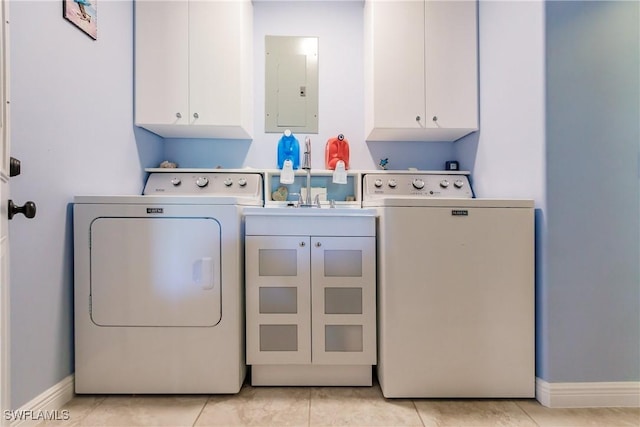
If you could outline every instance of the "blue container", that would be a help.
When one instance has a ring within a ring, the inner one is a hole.
[[[279,169],[282,169],[285,160],[291,160],[293,165],[293,169],[299,169],[300,157],[300,151],[299,142],[291,132],[292,131],[286,130],[283,134],[279,141],[278,146],[278,156],[277,160]]]

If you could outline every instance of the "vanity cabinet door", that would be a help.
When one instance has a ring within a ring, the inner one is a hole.
[[[312,323],[312,359],[314,364],[369,365],[376,365],[376,293],[375,264],[376,250],[375,237],[311,237]]]
[[[309,247],[311,239],[307,236],[246,236],[245,242],[246,300],[246,333],[247,363],[251,365],[278,364],[311,364],[311,311]]]

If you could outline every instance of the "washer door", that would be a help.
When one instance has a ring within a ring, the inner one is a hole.
[[[99,326],[135,326],[204,327],[217,325],[221,318],[221,235],[220,224],[212,218],[121,218],[101,217],[92,222],[90,230],[91,299],[90,308],[92,321]]]

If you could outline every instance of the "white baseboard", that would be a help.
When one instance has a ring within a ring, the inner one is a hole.
[[[8,415],[12,420],[10,424],[11,427],[21,427],[34,426],[39,423],[48,419],[53,422],[62,420],[66,415],[58,410],[74,397],[74,374],[71,374],[18,409],[2,415],[6,421]]]
[[[554,408],[608,407],[640,407],[640,382],[595,382],[573,383],[550,383],[536,377],[536,398],[543,406]]]

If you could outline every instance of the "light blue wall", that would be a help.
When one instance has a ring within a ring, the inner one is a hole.
[[[142,190],[143,168],[157,164],[162,154],[162,142],[155,136],[133,127],[133,90],[132,3],[127,1],[105,1],[98,4],[98,40],[94,41],[62,18],[62,1],[10,1],[10,17],[11,155],[22,160],[23,174],[11,179],[11,197],[19,204],[31,199],[37,203],[37,216],[32,221],[18,215],[10,224],[11,358],[11,406],[17,409],[73,372],[73,260],[71,202],[76,194],[136,194]]]
[[[639,186],[640,124],[640,2],[565,2],[553,1],[546,4],[546,98],[547,230],[545,298],[542,302],[546,318],[543,333],[546,337],[543,347],[544,363],[538,375],[549,382],[640,381],[640,227]]]

